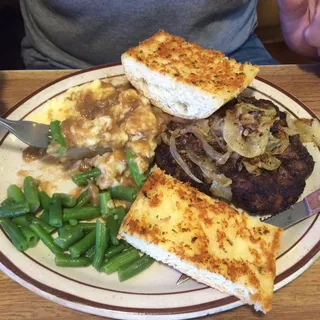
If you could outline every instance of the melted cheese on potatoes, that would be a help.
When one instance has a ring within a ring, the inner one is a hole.
[[[154,156],[154,152],[159,142],[159,137],[169,118],[150,104],[149,100],[141,95],[127,83],[116,86],[98,79],[90,83],[70,89],[62,95],[47,102],[42,111],[33,115],[33,120],[44,123],[49,123],[54,120],[60,120],[62,132],[66,140],[68,149],[77,150],[84,150],[89,149],[100,154],[85,163],[98,168],[103,172],[97,180],[98,185],[103,189],[120,184],[132,184],[125,156],[125,150],[132,150],[135,155],[135,160],[140,172],[146,172]],[[56,143],[51,143],[47,151],[48,154],[56,156]],[[112,151],[101,155],[101,150],[109,149]]]

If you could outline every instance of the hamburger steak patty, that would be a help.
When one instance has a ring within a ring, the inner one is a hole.
[[[283,162],[277,170],[269,171],[263,170],[260,176],[254,176],[244,169],[239,172],[225,172],[226,176],[232,179],[232,200],[234,204],[244,209],[250,213],[259,214],[275,214],[283,211],[287,209],[298,200],[299,196],[303,193],[306,178],[312,173],[314,165],[313,159],[301,142],[298,135],[290,137],[290,146],[281,154],[276,157]]]
[[[166,173],[174,177],[183,182],[190,182],[192,186],[196,187],[199,190],[211,196],[210,189],[210,185],[205,183],[199,183],[191,179],[190,178],[172,156],[170,151],[170,147],[166,143],[162,142],[157,148],[155,152],[155,160],[158,167],[166,171]],[[196,137],[191,134],[186,134],[176,139],[177,149],[181,156],[193,173],[198,179],[203,180],[203,175],[200,167],[193,163],[181,150],[185,150],[186,145],[192,146],[192,150],[198,154],[204,154],[201,143]]]
[[[249,173],[243,166],[239,173],[239,162],[242,160],[234,153],[230,156],[229,160],[218,168],[218,173],[222,173],[232,180],[231,188],[232,192],[232,203],[245,210],[249,213],[262,215],[267,214],[276,214],[287,209],[298,200],[305,187],[305,181],[312,172],[314,167],[314,162],[312,157],[301,142],[298,135],[289,137],[290,145],[282,154],[276,156],[281,162],[280,168],[272,171],[262,170],[261,174],[257,176]],[[193,150],[198,155],[205,155],[201,142],[192,134],[188,133],[176,138],[176,143],[177,149],[183,159],[187,164],[194,175],[204,183],[198,183],[191,179],[177,163],[171,154],[169,146],[163,141],[156,150],[156,164],[162,169],[172,176],[184,182],[190,182],[192,186],[211,196],[210,188],[210,184],[205,183],[205,179],[199,166],[193,163],[184,152],[187,146]],[[185,127],[185,125],[174,123],[170,123],[168,129],[169,131]],[[274,124],[271,131],[277,130],[277,126],[284,117],[280,114],[280,120]]]

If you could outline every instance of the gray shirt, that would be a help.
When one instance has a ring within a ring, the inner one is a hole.
[[[241,46],[248,38],[256,26],[256,10],[257,0],[133,0],[129,1],[117,0],[20,0],[21,9],[25,24],[26,37],[22,40],[22,55],[27,68],[83,68],[106,63],[120,61],[121,54],[131,47],[151,36],[160,29],[181,36],[187,40],[195,42],[206,48],[211,48],[230,54]]]

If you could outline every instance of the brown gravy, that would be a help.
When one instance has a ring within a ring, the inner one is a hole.
[[[88,90],[81,93],[77,102],[76,109],[80,112],[81,116],[89,120],[92,120],[98,117],[108,114],[110,107],[118,103],[119,95],[122,90],[117,90],[114,86],[108,83],[102,82],[101,87],[103,88],[110,89],[110,94],[104,97],[99,97],[98,99],[94,95],[92,91]]]
[[[68,147],[79,147],[81,142],[89,139],[101,140],[99,146],[108,147],[117,149],[123,147],[125,143],[121,137],[121,131],[125,134],[136,134],[132,130],[139,132],[146,136],[147,140],[153,136],[155,131],[159,130],[158,124],[164,122],[158,119],[162,117],[157,113],[141,102],[141,98],[135,90],[131,89],[128,85],[124,84],[116,87],[108,83],[101,83],[102,90],[95,92],[88,90],[81,92],[76,101],[76,108],[81,116],[72,116],[64,120],[61,125],[62,131],[66,139]],[[93,121],[107,115],[110,119],[111,123],[106,131],[113,137],[109,141],[105,141],[94,132],[95,125]],[[151,126],[148,116],[154,117],[150,120],[154,123],[155,117],[159,120]],[[152,127],[150,132],[141,128],[146,126]]]
[[[141,172],[145,172],[153,160],[155,149],[159,140],[158,137],[165,128],[169,120],[168,116],[158,109],[152,106],[148,100],[141,95],[127,83],[121,85],[115,86],[109,83],[100,82],[97,87],[77,92],[74,97],[75,107],[75,113],[61,122],[61,129],[67,143],[68,148],[88,148],[92,150],[99,148],[110,149],[108,153],[84,162],[78,170],[85,171],[93,167],[99,168],[103,173],[97,180],[98,184],[103,190],[114,184],[129,185],[134,185],[133,179],[128,178],[128,169],[126,166],[125,150],[131,149],[135,153],[137,165]]]
[[[28,163],[38,160],[42,158],[46,155],[46,149],[43,149],[30,146],[23,150],[22,156],[24,161]]]

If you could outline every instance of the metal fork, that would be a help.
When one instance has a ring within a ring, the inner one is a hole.
[[[49,142],[48,138],[49,130],[49,125],[42,124],[30,121],[16,121],[0,118],[0,125],[4,126],[8,130],[13,134],[20,140],[29,145],[39,148],[47,148]]]
[[[184,274],[181,274],[181,275],[178,280],[177,279],[176,285],[179,285],[191,279],[192,278]]]

